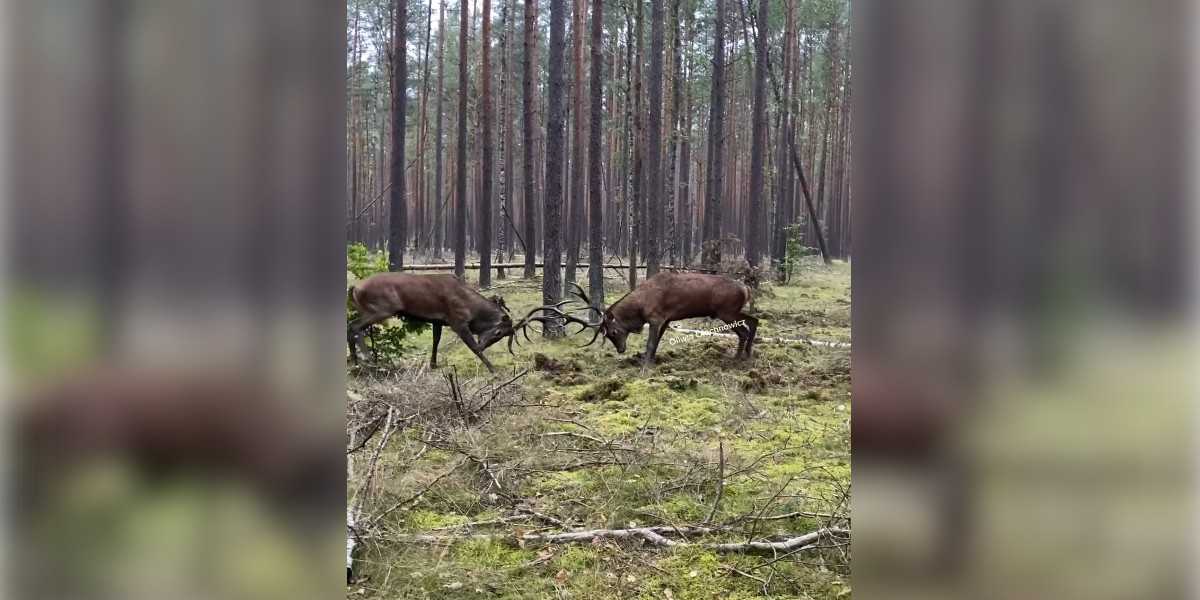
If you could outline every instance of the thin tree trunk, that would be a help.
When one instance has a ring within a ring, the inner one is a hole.
[[[647,267],[647,278],[657,274],[660,264],[660,238],[663,227],[662,191],[663,187],[663,155],[662,150],[664,22],[664,6],[662,1],[656,1],[652,3],[651,18],[651,48],[648,98],[649,106],[649,126],[645,146],[649,152],[647,182],[648,191],[645,197],[649,219],[645,250]]]
[[[461,279],[465,278],[467,217],[466,213],[468,188],[467,187],[467,137],[468,117],[467,107],[468,73],[467,69],[468,49],[469,17],[468,0],[460,0],[459,56],[459,89],[457,157],[456,176],[457,197],[455,219],[455,275]]]
[[[644,24],[642,0],[634,0],[636,7],[634,34],[635,38],[635,55],[632,75],[634,84],[634,134],[633,173],[630,250],[630,265],[639,265],[638,254],[646,248],[645,214],[644,206],[646,187],[645,183],[644,156],[643,152],[645,139],[642,129],[642,65],[644,61],[643,42],[643,28]],[[630,280],[630,289],[636,288],[638,279],[637,269],[631,267],[629,276]]]
[[[491,258],[493,228],[492,213],[494,198],[494,186],[493,171],[495,155],[492,116],[490,48],[491,44],[491,0],[482,0],[482,6],[480,42],[482,63],[481,70],[481,90],[479,111],[481,123],[482,147],[481,172],[481,192],[478,202],[478,250],[480,257],[479,287],[485,289],[491,286]]]
[[[535,278],[536,242],[534,199],[534,179],[536,169],[534,165],[534,135],[535,107],[534,66],[536,62],[537,0],[525,0],[524,13],[524,57],[522,86],[524,111],[523,126],[523,159],[524,193],[523,198],[525,238],[527,245],[525,259],[524,278]]]
[[[725,21],[726,11],[725,0],[716,0],[716,7],[714,19],[713,70],[711,90],[708,168],[706,190],[707,197],[705,211],[703,264],[714,269],[721,261],[720,237],[723,205],[722,196],[724,189],[723,161],[725,136],[724,132],[725,76]]]
[[[603,242],[602,176],[601,152],[603,131],[603,13],[603,0],[593,0],[591,29],[591,111],[589,161],[589,202],[590,206],[589,223],[589,295],[595,307],[600,308],[605,306],[603,272],[604,267]]]
[[[764,171],[766,148],[766,74],[768,66],[767,45],[767,34],[764,30],[768,13],[768,0],[759,0],[759,23],[764,26],[759,28],[755,41],[756,49],[755,53],[756,63],[754,72],[751,157],[749,191],[749,204],[747,217],[746,258],[751,267],[759,267],[762,249],[761,243],[763,231],[761,221],[763,215],[762,200],[764,192]]]
[[[570,197],[567,224],[567,230],[565,282],[570,283],[576,281],[576,270],[580,249],[585,207],[585,149],[588,137],[586,132],[584,101],[585,92],[583,62],[584,14],[586,10],[585,0],[574,0],[572,26],[573,79],[572,84],[572,149],[570,169]]]
[[[509,10],[512,0],[501,0],[501,45],[499,118],[501,130],[499,140],[500,145],[499,196],[498,205],[500,216],[496,221],[496,263],[503,263],[505,250],[509,250],[511,256],[511,238],[507,235],[511,216],[508,204],[511,196],[511,128],[508,122],[508,75]],[[498,279],[506,279],[506,270],[500,266],[497,270]]]
[[[554,304],[560,299],[562,292],[562,274],[561,267],[562,251],[560,233],[563,192],[563,163],[565,128],[563,88],[564,84],[565,0],[550,0],[550,25],[546,136],[546,167],[544,197],[544,237],[543,304]],[[553,338],[562,336],[562,328],[551,319],[543,330],[545,337]]]
[[[390,207],[391,211],[388,244],[388,254],[389,270],[396,271],[403,267],[406,242],[407,217],[405,167],[405,129],[407,73],[406,51],[407,0],[396,0],[393,41],[393,69],[391,106],[392,120],[392,153],[391,162],[392,184],[390,191]]]
[[[441,260],[444,246],[444,227],[443,223],[445,202],[443,198],[444,192],[443,186],[444,126],[443,120],[444,106],[444,53],[446,40],[445,33],[445,0],[439,0],[439,11],[438,87],[436,100],[435,181],[435,202],[433,232],[433,257]]]

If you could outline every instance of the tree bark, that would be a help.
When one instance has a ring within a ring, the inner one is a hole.
[[[751,267],[759,267],[762,249],[761,243],[764,231],[761,225],[763,215],[762,200],[764,192],[764,176],[766,144],[766,75],[768,67],[766,21],[768,13],[768,0],[759,0],[759,9],[758,13],[760,26],[755,40],[756,50],[755,55],[756,59],[753,98],[752,131],[752,146],[751,151],[749,204],[747,218],[746,258]]]
[[[418,156],[416,164],[417,193],[416,198],[417,207],[414,222],[414,251],[419,251],[427,240],[425,234],[429,209],[428,182],[426,156],[428,121],[427,113],[429,89],[430,69],[430,49],[432,25],[432,1],[428,6],[422,65],[422,88],[419,115],[418,140]]]
[[[572,150],[570,170],[570,197],[567,224],[566,262],[565,281],[569,283],[575,281],[575,267],[577,266],[582,234],[582,223],[585,219],[585,147],[588,137],[586,132],[584,101],[585,92],[583,62],[584,14],[586,10],[585,0],[574,0],[572,26],[573,77],[572,84],[573,115]]]
[[[594,0],[591,18],[591,116],[588,160],[589,164],[589,270],[589,295],[595,307],[600,308],[604,306],[603,255],[603,234],[604,218],[602,205],[603,201],[601,187],[602,177],[601,151],[603,132],[602,122],[603,114],[603,0]]]
[[[389,270],[396,271],[404,265],[404,253],[407,240],[406,236],[407,220],[405,167],[405,129],[407,74],[406,51],[407,0],[395,0],[395,7],[393,45],[393,67],[391,108],[392,120],[392,153],[391,162],[392,186],[390,190],[390,214],[388,245]]]
[[[662,200],[663,180],[662,153],[664,21],[664,1],[653,1],[651,13],[651,48],[648,99],[649,105],[649,125],[646,146],[649,153],[647,162],[648,166],[646,204],[649,218],[646,248],[647,278],[657,274],[660,265],[661,233],[663,229],[663,213]]]
[[[725,77],[725,21],[726,11],[725,0],[716,0],[716,7],[714,19],[714,32],[712,77],[709,126],[709,149],[706,190],[706,202],[704,220],[704,236],[703,263],[710,267],[716,267],[721,261],[720,237],[723,205],[722,196],[724,189],[723,159],[725,137],[724,133]]]
[[[644,21],[643,0],[634,0],[636,7],[634,34],[635,53],[632,73],[634,117],[633,124],[633,172],[630,244],[630,264],[639,264],[638,255],[646,247],[645,215],[644,206],[645,200],[644,137],[642,129],[642,65],[644,61],[643,42],[643,31]],[[629,284],[630,289],[636,288],[638,279],[637,269],[630,269]]]
[[[508,227],[511,219],[509,205],[511,194],[511,127],[508,121],[509,111],[508,77],[509,17],[511,0],[501,0],[501,42],[499,120],[500,120],[499,151],[500,168],[499,173],[499,196],[497,204],[500,216],[496,220],[496,263],[503,263],[505,250],[511,253],[511,237],[508,233]],[[497,267],[497,279],[506,279],[506,270],[502,267]]]
[[[466,248],[466,227],[467,185],[467,137],[468,117],[467,107],[468,73],[467,69],[469,20],[469,0],[460,0],[459,59],[459,88],[457,156],[456,175],[457,200],[455,214],[455,276],[465,280]]]
[[[445,210],[443,170],[444,142],[444,79],[445,19],[445,0],[439,0],[439,32],[438,67],[438,88],[436,101],[435,180],[435,199],[433,233],[433,255],[435,259],[441,259],[444,246],[444,227],[443,222]]]
[[[481,122],[482,148],[481,173],[481,193],[478,202],[478,249],[481,267],[479,278],[479,287],[485,289],[491,287],[491,255],[493,227],[492,210],[494,199],[494,183],[493,172],[495,156],[492,115],[490,47],[491,43],[491,0],[482,0],[481,30],[480,41],[482,63],[481,70],[481,92],[479,109]]]
[[[544,241],[543,304],[554,304],[561,298],[562,284],[561,210],[563,198],[565,117],[563,113],[565,107],[564,88],[565,0],[550,0],[550,34],[549,45],[546,141],[546,164],[544,196]],[[551,319],[543,330],[544,336],[551,338],[562,337],[562,328]]]
[[[525,256],[524,278],[535,278],[536,246],[536,235],[534,201],[536,169],[534,163],[534,123],[536,115],[535,105],[534,66],[536,62],[537,0],[525,0],[524,13],[524,56],[522,85],[524,110],[522,140],[524,186],[523,205],[525,237],[527,245]]]

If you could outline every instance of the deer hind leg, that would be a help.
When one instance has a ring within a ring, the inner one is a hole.
[[[439,323],[432,323],[432,351],[430,363],[430,369],[437,369],[437,354],[442,332],[442,325]]]
[[[745,327],[747,331],[745,348],[744,353],[744,358],[749,359],[752,355],[752,351],[759,323],[758,319],[752,316],[742,313],[739,318],[746,323]]]
[[[476,339],[467,326],[463,324],[464,325],[452,326],[452,328],[455,332],[491,373],[495,373],[495,369],[488,359],[483,355],[483,351]]]
[[[748,330],[743,325],[739,325],[731,329],[732,333],[738,336],[738,352],[733,354],[733,358],[740,359],[746,351],[746,346]],[[717,318],[727,325],[732,325],[742,319],[742,314],[738,313],[727,313],[723,314],[718,314]]]

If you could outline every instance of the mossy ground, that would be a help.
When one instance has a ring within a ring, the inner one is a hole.
[[[498,344],[486,353],[499,370],[493,378],[454,335],[443,336],[440,372],[421,372],[428,395],[446,395],[445,373],[453,372],[472,389],[530,370],[514,387],[514,400],[456,428],[418,455],[432,433],[417,426],[399,431],[383,454],[377,482],[381,505],[412,494],[457,465],[456,451],[479,459],[452,472],[411,505],[388,516],[385,530],[394,535],[485,533],[682,524],[734,523],[733,532],[692,541],[739,541],[812,531],[847,513],[850,478],[850,408],[849,349],[761,342],[750,365],[733,359],[736,340],[667,333],[656,367],[644,370],[637,360],[646,336],[630,337],[630,353],[618,356],[609,344],[580,348],[584,337],[521,344],[514,358]],[[701,548],[651,549],[636,542],[600,540],[585,544],[523,547],[503,540],[470,540],[448,545],[424,545],[398,541],[372,541],[361,554],[360,581],[348,587],[351,598],[752,598],[768,592],[775,598],[831,598],[849,595],[848,546],[810,550],[765,566],[771,557],[719,554]],[[757,293],[753,312],[762,318],[760,335],[850,341],[849,265],[811,263],[786,286],[776,285]],[[540,280],[509,279],[496,285],[516,316],[541,303]],[[385,378],[352,373],[350,386],[367,398],[398,394]],[[548,515],[567,524],[557,527],[540,520],[500,520],[522,510]],[[413,338],[412,366],[427,360],[430,334]],[[738,520],[746,515],[768,517],[798,512],[805,514],[778,520]],[[715,506],[722,455],[726,470],[720,504]],[[609,299],[625,290],[620,281],[611,277]],[[682,326],[705,329],[720,323],[700,320]],[[415,397],[391,398],[393,403],[417,402]]]

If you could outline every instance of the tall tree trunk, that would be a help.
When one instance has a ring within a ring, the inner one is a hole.
[[[465,279],[467,217],[466,210],[468,198],[467,175],[468,170],[467,159],[467,138],[468,116],[467,103],[468,81],[468,36],[470,26],[468,0],[460,0],[459,52],[458,121],[456,180],[457,196],[455,218],[455,275],[461,279]]]
[[[625,35],[626,39],[624,69],[622,146],[621,183],[621,204],[618,214],[618,254],[633,253],[632,246],[635,242],[632,233],[632,218],[633,214],[631,165],[634,144],[633,129],[633,106],[632,99],[633,81],[632,77],[633,67],[633,33],[631,9],[625,4],[625,14],[626,18]]]
[[[445,215],[444,182],[443,176],[444,136],[443,124],[444,102],[444,52],[446,39],[445,34],[445,0],[439,0],[439,14],[438,85],[436,102],[435,183],[433,236],[433,256],[437,259],[441,259],[444,246],[444,229],[443,220]]]
[[[494,186],[493,171],[495,155],[492,116],[490,48],[491,44],[491,0],[482,0],[482,6],[480,43],[482,60],[479,108],[482,140],[481,179],[481,192],[478,201],[478,250],[480,258],[479,288],[487,288],[491,286],[491,258],[493,226],[492,217],[492,210],[494,199]]]
[[[524,110],[522,139],[524,188],[523,200],[526,247],[524,270],[524,278],[535,278],[536,247],[534,197],[536,169],[534,163],[534,123],[536,115],[535,103],[534,68],[536,62],[537,0],[525,0],[524,13],[524,56],[522,85]]]
[[[430,50],[433,10],[431,1],[428,5],[423,57],[421,102],[419,112],[418,143],[418,156],[416,164],[417,182],[417,207],[414,230],[414,251],[420,250],[426,241],[425,230],[427,223],[429,208],[429,199],[427,191],[427,183],[426,143],[428,124],[427,114],[430,72]]]
[[[684,121],[683,108],[683,89],[686,85],[683,75],[682,52],[682,33],[680,11],[681,0],[672,0],[672,68],[671,132],[669,139],[668,171],[665,181],[666,206],[665,211],[668,217],[667,226],[669,231],[665,241],[669,246],[670,264],[680,264],[680,246],[679,241],[681,216],[680,201],[677,197],[681,138],[681,128]]]
[[[601,150],[602,146],[603,124],[603,0],[593,0],[591,28],[591,116],[588,160],[589,164],[589,281],[589,295],[595,307],[599,308],[604,306],[603,253],[603,234],[604,218],[602,205],[603,201],[601,188],[602,178]]]
[[[706,204],[705,209],[703,263],[711,268],[716,267],[721,261],[720,237],[723,205],[722,198],[724,187],[723,163],[725,135],[724,127],[725,83],[725,23],[726,11],[725,0],[716,0],[714,23],[713,59],[709,127],[709,149],[706,190]]]
[[[692,173],[691,166],[691,138],[693,123],[692,99],[690,86],[684,86],[684,115],[682,141],[680,151],[680,188],[679,192],[681,233],[679,242],[681,263],[685,266],[689,266],[694,253],[692,245],[694,224],[693,191],[691,180]],[[689,11],[687,34],[687,62],[682,81],[689,81],[692,73],[691,60],[695,30],[694,13]]]
[[[644,13],[643,8],[644,0],[634,0],[636,11],[634,31],[635,41],[635,54],[632,75],[634,85],[633,89],[634,121],[632,206],[631,215],[630,256],[630,271],[629,275],[630,289],[637,287],[638,276],[639,251],[644,249],[646,245],[645,214],[644,208],[646,187],[645,183],[644,154],[645,139],[642,129],[642,66],[644,61],[643,42]]]
[[[785,31],[783,45],[783,66],[784,80],[782,96],[775,101],[778,110],[776,141],[778,146],[776,161],[776,183],[774,207],[774,221],[772,231],[772,258],[778,273],[782,275],[787,246],[785,236],[786,227],[790,224],[788,210],[791,196],[788,192],[788,186],[791,170],[787,161],[787,137],[791,124],[791,66],[794,60],[793,45],[794,41],[795,13],[793,0],[787,0],[785,12]]]
[[[762,200],[764,192],[764,174],[766,146],[766,84],[768,64],[766,30],[768,11],[768,0],[759,0],[758,21],[760,25],[757,32],[756,41],[753,101],[749,204],[747,217],[746,258],[751,267],[759,266],[762,249],[761,245],[763,230],[761,223],[763,215]]]
[[[554,304],[560,299],[562,291],[561,255],[562,251],[560,233],[563,192],[563,168],[565,127],[564,108],[565,102],[564,89],[565,0],[550,0],[550,25],[546,139],[546,166],[544,196],[544,239],[543,304]],[[551,320],[543,330],[546,337],[561,337],[563,328]]]
[[[573,79],[572,84],[573,116],[569,212],[567,222],[567,231],[565,281],[569,283],[576,281],[576,271],[582,236],[582,223],[585,219],[585,149],[588,137],[586,133],[584,101],[585,92],[583,62],[584,14],[586,10],[585,0],[574,0],[572,26]]]
[[[390,192],[390,205],[391,211],[388,242],[388,254],[389,270],[398,271],[403,267],[406,242],[407,214],[405,168],[405,141],[407,70],[406,60],[407,56],[406,32],[407,18],[407,0],[395,0],[395,7],[393,46],[393,67],[391,108],[392,120],[392,153],[391,162],[392,184]]]
[[[663,214],[662,201],[663,177],[662,156],[663,85],[664,21],[664,9],[662,1],[653,1],[651,13],[651,48],[648,98],[649,106],[649,126],[645,145],[649,153],[647,183],[648,191],[645,197],[649,219],[646,246],[647,277],[655,275],[659,269]]]
[[[501,216],[496,221],[496,263],[503,263],[505,250],[511,248],[511,238],[508,234],[509,222],[511,218],[508,205],[511,195],[511,128],[508,122],[508,73],[509,11],[512,0],[501,0],[501,42],[499,118],[500,122],[499,151],[500,168],[499,173],[499,196],[497,205]],[[506,270],[500,266],[497,270],[498,279],[506,279]]]

